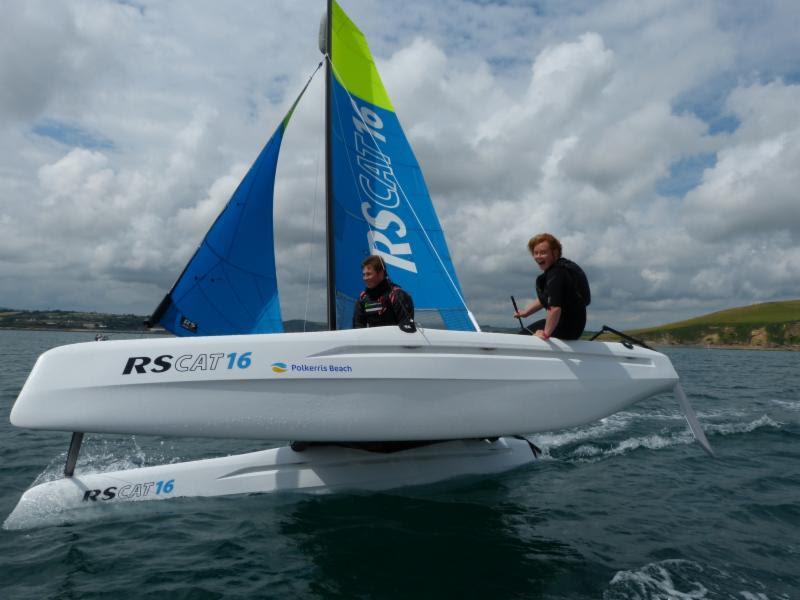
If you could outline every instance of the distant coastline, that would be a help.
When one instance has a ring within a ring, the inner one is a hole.
[[[625,333],[656,347],[679,347],[713,349],[770,350],[800,351],[800,300],[765,303],[725,310],[682,321],[644,329],[629,330]],[[140,315],[54,310],[41,311],[0,308],[0,330],[66,331],[105,334],[128,334],[171,335],[160,327],[149,329],[144,326],[145,316]],[[319,331],[326,328],[324,323],[299,320],[284,321],[284,330],[288,332]],[[490,332],[515,333],[517,329],[487,326],[483,329]],[[614,340],[615,336],[604,334],[600,340]],[[583,338],[591,337],[594,332],[587,332]]]
[[[172,334],[163,329],[140,329],[136,330],[116,329],[109,329],[75,328],[47,327],[32,327],[10,326],[0,325],[0,331],[30,331],[53,332],[93,333],[98,334],[133,334],[171,336]]]
[[[145,316],[141,315],[52,310],[41,311],[0,308],[0,330],[49,331],[61,331],[93,333],[102,335],[111,334],[120,334],[173,335],[160,327],[148,328],[144,326]],[[325,329],[325,324],[300,320],[284,321],[284,330],[288,332],[317,331]]]
[[[718,350],[748,350],[771,351],[800,351],[800,345],[784,345],[766,346],[747,344],[731,344],[727,345],[715,344],[707,344],[671,343],[647,342],[658,348],[688,348]]]

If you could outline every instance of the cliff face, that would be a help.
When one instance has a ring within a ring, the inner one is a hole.
[[[657,345],[687,345],[713,347],[736,347],[756,349],[777,349],[800,350],[800,300],[788,300],[763,303],[728,309],[704,315],[687,320],[628,332],[629,334]]]
[[[738,347],[758,349],[783,349],[800,350],[800,321],[785,323],[774,323],[763,325],[757,325],[745,323],[741,324],[698,325],[643,332],[639,334],[643,339],[657,345],[696,345],[714,347]]]

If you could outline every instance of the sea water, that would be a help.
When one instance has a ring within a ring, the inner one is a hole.
[[[531,598],[736,598],[747,600],[800,598],[800,353],[666,348],[718,458],[710,459],[693,440],[675,399],[669,394],[646,400],[623,412],[588,426],[532,436],[545,455],[533,464],[499,476],[471,478],[389,492],[309,496],[291,493],[203,499],[194,498],[108,507],[72,519],[28,523],[24,530],[0,530],[0,598]],[[19,430],[8,424],[9,409],[39,353],[56,345],[94,339],[92,334],[0,331],[0,520],[5,519],[30,484],[60,477],[70,436],[66,433]],[[264,446],[250,442],[87,435],[77,469],[113,470],[252,451]]]

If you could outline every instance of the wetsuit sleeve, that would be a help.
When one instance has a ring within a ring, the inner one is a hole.
[[[549,300],[547,294],[547,275],[544,273],[537,277],[535,285],[537,298],[542,306],[547,309],[549,305]]]
[[[567,274],[563,268],[553,268],[547,279],[547,294],[549,307],[564,307],[566,299],[565,295],[567,291],[568,285]]]
[[[410,295],[402,289],[398,288],[393,296],[392,309],[399,324],[409,321],[413,321],[414,317],[414,308],[413,301]]]
[[[416,331],[416,324],[414,320],[414,307],[412,297],[399,287],[395,287],[390,296],[390,301],[391,309],[397,324],[401,330],[407,333],[412,333]]]
[[[363,308],[363,304],[359,298],[354,302],[353,328],[362,328],[366,327],[366,315]]]

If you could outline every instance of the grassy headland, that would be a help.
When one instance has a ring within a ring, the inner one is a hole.
[[[793,349],[800,350],[800,300],[791,300],[757,304],[715,312],[687,320],[654,327],[625,331],[630,335],[657,345],[695,345],[715,347],[739,347],[773,349]]]

